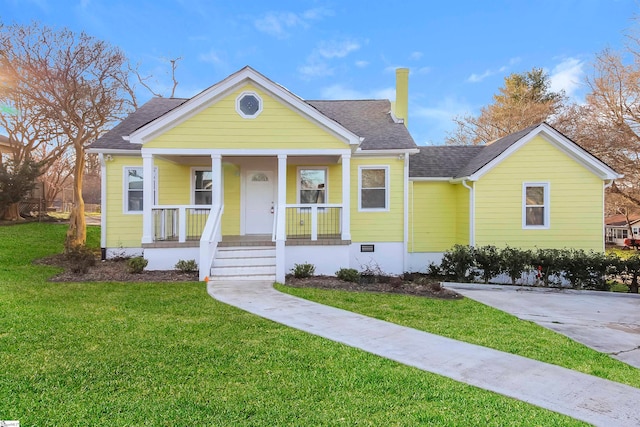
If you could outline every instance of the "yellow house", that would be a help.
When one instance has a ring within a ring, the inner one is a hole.
[[[390,273],[422,270],[455,243],[603,249],[603,190],[617,175],[613,170],[544,123],[509,136],[484,147],[418,147],[407,130],[408,69],[397,70],[396,103],[385,100],[305,101],[247,66],[190,99],[152,99],[91,145],[90,151],[99,154],[102,166],[102,244],[104,257],[143,254],[149,261],[148,269],[173,269],[177,260],[197,260],[201,279],[224,280],[281,280],[295,264],[312,263],[320,274],[333,274],[338,268],[377,269]]]

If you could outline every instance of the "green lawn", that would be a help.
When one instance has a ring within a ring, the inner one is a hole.
[[[0,420],[18,419],[25,426],[85,426],[89,425],[136,426],[210,425],[214,426],[337,425],[403,426],[410,425],[452,426],[566,426],[583,424],[555,413],[415,369],[267,321],[210,299],[203,283],[50,283],[45,280],[57,270],[31,264],[32,259],[61,251],[65,226],[35,223],[0,228]],[[391,296],[377,296],[378,304],[388,306],[390,313],[407,312],[407,322],[414,316],[401,306],[417,304]],[[100,229],[90,228],[89,241],[96,245]],[[451,323],[461,315],[455,311],[457,306],[444,315]],[[335,293],[341,299],[360,298],[355,294]]]

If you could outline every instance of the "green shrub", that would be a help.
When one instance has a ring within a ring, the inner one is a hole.
[[[180,260],[175,264],[174,268],[178,271],[184,273],[190,273],[197,272],[198,270],[198,265],[195,260],[191,259],[192,260]]]
[[[291,271],[295,278],[307,278],[312,276],[315,272],[315,265],[308,263],[301,264],[294,264],[294,268]]]
[[[634,255],[624,260],[620,260],[618,271],[624,282],[629,288],[628,292],[634,293],[638,293],[638,285],[640,274],[640,257],[638,254],[634,254]]]
[[[356,269],[348,268],[340,268],[335,274],[338,279],[348,282],[352,282],[355,283],[359,282],[360,278],[360,274]]]
[[[137,256],[139,257],[134,257],[127,260],[127,264],[128,270],[131,273],[139,274],[143,272],[144,268],[148,265],[148,260],[147,260],[141,256]]]
[[[94,253],[90,249],[85,246],[76,246],[67,250],[65,255],[69,263],[69,267],[72,273],[81,274],[87,273],[88,269],[96,264],[96,258]]]
[[[507,246],[499,252],[502,259],[503,270],[511,279],[512,285],[516,285],[516,282],[521,278],[524,273],[531,271],[532,256],[531,251],[514,248]]]
[[[460,245],[456,244],[452,249],[444,253],[440,266],[441,273],[447,278],[460,282],[473,281],[475,276],[473,269],[475,264],[473,255],[474,251],[473,247]]]
[[[473,251],[473,256],[475,264],[481,271],[481,276],[485,284],[488,283],[489,279],[498,275],[502,272],[502,265],[500,252],[494,245],[488,245],[477,248]]]
[[[566,256],[566,250],[552,249],[536,249],[532,254],[532,267],[538,272],[540,276],[539,278],[545,286],[554,285],[560,285],[561,281],[563,264],[563,260]]]
[[[574,289],[609,290],[609,285],[606,281],[605,276],[610,269],[615,266],[615,260],[613,256],[608,257],[601,253],[592,251],[586,252],[583,250],[571,250],[566,252],[562,268],[564,276],[571,284]]]

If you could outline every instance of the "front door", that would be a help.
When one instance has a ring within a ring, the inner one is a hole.
[[[246,175],[245,214],[244,220],[245,226],[245,234],[271,234],[273,229],[275,196],[274,171],[248,171]]]

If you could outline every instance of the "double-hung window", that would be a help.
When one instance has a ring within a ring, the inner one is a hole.
[[[194,205],[212,205],[212,170],[194,170],[193,200]]]
[[[359,191],[358,195],[359,203],[359,210],[366,211],[385,211],[389,210],[389,170],[388,166],[368,166],[359,168]]]
[[[143,167],[124,167],[125,187],[125,212],[132,213],[138,213],[143,211]]]
[[[549,228],[550,224],[549,188],[549,183],[523,183],[523,228],[531,228],[544,229]]]
[[[323,204],[327,202],[327,168],[298,168],[298,175],[299,188],[298,195],[298,202],[302,204]]]
[[[142,213],[144,205],[143,202],[143,167],[124,167],[124,196],[123,200],[124,210],[125,213]],[[154,167],[154,181],[153,186],[154,190],[153,201],[155,204],[157,200],[157,169]]]

